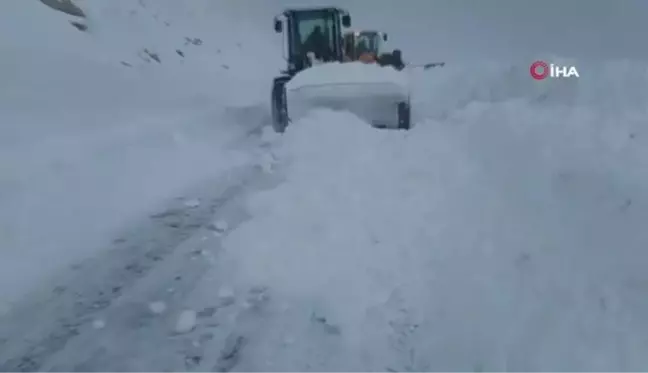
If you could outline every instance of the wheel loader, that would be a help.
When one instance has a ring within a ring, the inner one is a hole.
[[[273,80],[271,104],[273,129],[277,132],[284,132],[286,128],[292,121],[289,101],[292,96],[288,95],[287,88],[295,76],[310,69],[315,69],[313,62],[315,57],[324,64],[331,63],[344,64],[345,61],[359,61],[354,55],[347,57],[345,49],[348,45],[350,51],[357,50],[346,43],[347,34],[343,30],[351,27],[351,17],[345,9],[334,7],[289,9],[274,17],[274,29],[276,33],[282,33],[284,38],[284,57],[288,66]],[[385,127],[394,126],[401,129],[410,129],[410,116],[409,97],[399,99],[393,103],[393,109],[389,109],[385,104],[377,104],[376,101],[380,101],[380,92],[376,92],[377,100],[364,105],[364,113],[382,110],[391,110],[389,116],[394,116],[393,122]],[[351,105],[351,99],[333,98],[329,98],[315,101],[322,106],[346,109]],[[337,89],[351,84],[334,82],[329,84],[319,84],[319,88],[326,86],[327,94]],[[319,50],[312,50],[311,36],[317,32],[321,33]],[[386,38],[386,34],[379,33],[380,37]],[[372,105],[375,109],[366,109]],[[362,97],[366,102],[368,97]],[[315,87],[310,91],[316,91]]]

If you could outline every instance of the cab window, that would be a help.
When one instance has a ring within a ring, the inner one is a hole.
[[[335,28],[334,16],[324,12],[317,12],[317,13],[305,15],[298,20],[297,30],[298,36],[296,42],[299,44],[294,47],[301,53],[305,52],[302,47],[306,42],[317,26],[319,26],[324,36],[324,38],[328,47],[331,51],[335,50],[333,43],[335,39],[334,35],[336,31]]]
[[[375,53],[379,53],[380,45],[380,39],[378,35],[360,35],[357,39],[356,48],[360,53],[369,52]]]

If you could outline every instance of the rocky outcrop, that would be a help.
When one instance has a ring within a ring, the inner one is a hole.
[[[85,18],[86,16],[82,9],[78,5],[74,4],[72,0],[39,0],[44,4],[58,11],[74,16]]]

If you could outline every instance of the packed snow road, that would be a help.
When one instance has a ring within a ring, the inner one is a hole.
[[[145,220],[134,220],[108,244],[103,253],[74,265],[68,270],[54,277],[48,276],[50,283],[5,310],[0,322],[0,371],[65,370],[148,370],[157,365],[159,371],[173,365],[177,371],[187,369],[177,362],[177,356],[165,349],[160,343],[167,341],[176,348],[182,337],[172,340],[167,339],[163,316],[157,319],[152,315],[174,313],[203,277],[218,253],[220,237],[237,226],[246,215],[240,204],[245,195],[273,181],[263,178],[265,161],[260,153],[258,161],[231,168],[182,191],[176,199],[168,202]],[[260,145],[259,138],[262,128],[258,125],[229,143],[233,149],[245,149],[251,154]],[[252,108],[236,116],[250,120],[260,113]],[[267,116],[257,118],[257,124],[267,125]],[[179,328],[194,329],[190,325]],[[140,303],[149,298],[148,304]]]

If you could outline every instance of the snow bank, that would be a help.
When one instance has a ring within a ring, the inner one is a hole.
[[[0,79],[0,272],[0,308],[20,297],[25,290],[39,284],[56,270],[85,257],[95,255],[99,247],[108,247],[115,230],[142,216],[195,184],[248,160],[247,155],[223,149],[226,143],[251,128],[224,118],[226,106],[267,104],[267,86],[274,71],[271,59],[265,66],[243,56],[272,49],[272,43],[259,43],[265,32],[256,33],[247,22],[231,22],[228,14],[235,5],[216,5],[210,1],[195,1],[180,4],[175,1],[92,0],[78,2],[88,17],[81,20],[54,10],[37,1],[8,0],[1,4],[0,21]],[[71,26],[70,19],[84,23],[89,27],[83,32]]]
[[[277,143],[278,168],[286,172],[286,183],[249,201],[253,219],[229,235],[222,269],[240,284],[268,286],[278,306],[265,330],[252,337],[250,358],[240,370],[266,369],[268,360],[276,370],[589,370],[636,370],[646,365],[647,302],[640,284],[646,281],[645,248],[648,238],[644,225],[648,203],[646,170],[646,64],[626,62],[583,68],[598,78],[576,82],[533,82],[523,65],[496,64],[477,74],[472,67],[438,70],[419,79],[413,93],[422,106],[419,125],[408,133],[374,130],[352,115],[321,110],[290,126]],[[296,347],[282,348],[282,337],[297,340]]]

